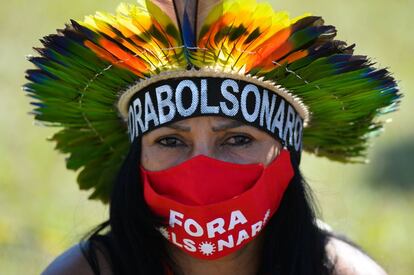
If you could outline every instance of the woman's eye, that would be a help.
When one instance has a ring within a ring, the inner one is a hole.
[[[247,136],[241,135],[236,135],[238,136],[233,136],[227,139],[225,142],[226,145],[235,146],[241,146],[250,144],[252,142],[252,138],[251,138]]]
[[[159,140],[158,138],[157,143],[165,147],[173,147],[184,146],[185,144],[179,139],[175,137],[165,137],[160,139]]]

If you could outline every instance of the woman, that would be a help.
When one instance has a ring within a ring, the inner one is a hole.
[[[29,83],[24,87],[39,103],[35,113],[38,120],[60,125],[64,128],[54,136],[60,150],[70,154],[67,165],[72,169],[83,168],[78,179],[81,188],[95,188],[92,197],[110,202],[110,217],[85,242],[67,251],[48,267],[44,274],[384,274],[383,270],[359,249],[318,226],[306,184],[299,171],[301,148],[335,160],[356,161],[363,158],[368,134],[378,131],[382,124],[373,119],[382,112],[395,110],[400,96],[394,80],[385,69],[374,69],[365,56],[352,55],[353,47],[335,39],[335,27],[324,25],[321,18],[310,16],[289,19],[284,12],[274,12],[270,6],[252,1],[229,1],[146,1],[139,6],[121,5],[116,15],[101,13],[88,17],[82,22],[73,22],[58,34],[46,37],[43,41],[45,48],[38,50],[42,56],[29,59],[39,68],[28,72]],[[127,132],[132,143],[126,142]]]

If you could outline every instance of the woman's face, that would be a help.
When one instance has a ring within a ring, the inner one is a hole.
[[[197,155],[204,155],[224,161],[242,164],[255,163],[262,163],[267,165],[278,155],[282,145],[268,134],[254,127],[235,120],[213,116],[204,116],[182,120],[154,130],[144,135],[142,139],[142,148],[141,163],[145,169],[153,171],[159,171],[179,164]]]

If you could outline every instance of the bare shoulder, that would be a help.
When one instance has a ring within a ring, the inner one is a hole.
[[[329,241],[327,245],[327,249],[328,255],[335,265],[335,275],[387,275],[383,268],[380,267],[377,263],[364,253],[346,242],[334,237],[330,237]]]
[[[42,275],[67,275],[71,274],[86,275],[95,275],[91,267],[82,252],[81,245],[77,244],[67,250],[55,259],[42,273]],[[101,251],[97,248],[96,253],[100,268],[100,274],[107,275],[112,274],[108,263],[105,257]]]

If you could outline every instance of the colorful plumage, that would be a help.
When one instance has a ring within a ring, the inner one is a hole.
[[[252,0],[213,0],[205,1],[139,0],[137,5],[121,3],[115,14],[99,12],[80,21],[72,21],[56,34],[42,38],[43,48],[35,49],[41,56],[29,58],[37,69],[27,71],[28,83],[23,87],[34,100],[34,114],[37,120],[62,128],[52,138],[57,144],[56,149],[68,154],[67,167],[74,170],[82,169],[78,178],[81,189],[95,189],[91,197],[107,201],[113,180],[129,147],[126,123],[121,119],[115,106],[120,92],[139,80],[149,78],[164,71],[209,67],[221,71],[242,73],[270,80],[282,86],[301,99],[311,112],[311,120],[304,132],[304,150],[342,162],[362,161],[366,151],[368,138],[380,130],[383,123],[375,118],[379,115],[395,110],[401,97],[395,81],[386,69],[376,69],[366,56],[353,55],[353,46],[334,39],[336,35],[336,27],[325,25],[320,17],[305,15],[292,19],[284,11],[274,11],[270,5]]]

